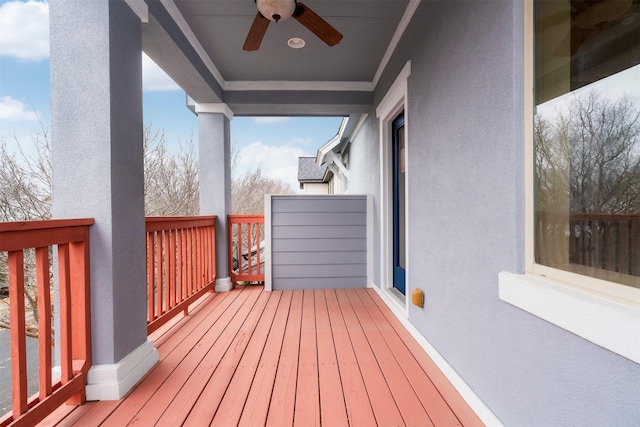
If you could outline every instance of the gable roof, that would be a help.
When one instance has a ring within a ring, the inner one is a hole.
[[[305,182],[322,182],[327,166],[325,165],[319,167],[316,163],[316,157],[298,157],[298,181],[302,183]]]

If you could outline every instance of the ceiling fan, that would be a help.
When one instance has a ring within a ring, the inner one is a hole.
[[[248,51],[258,50],[265,34],[268,26],[271,21],[280,22],[292,16],[299,22],[312,32],[329,46],[333,46],[339,43],[344,36],[322,18],[314,12],[307,6],[294,0],[255,0],[258,10],[243,46],[243,50]]]

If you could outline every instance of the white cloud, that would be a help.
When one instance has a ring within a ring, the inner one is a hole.
[[[278,179],[290,185],[294,191],[299,189],[299,183],[297,179],[298,157],[309,156],[307,152],[298,147],[284,146],[275,147],[266,145],[261,142],[255,142],[239,150],[238,156],[238,173],[241,174],[253,169],[260,167],[264,175],[270,178]]]
[[[289,117],[254,117],[253,119],[254,123],[261,125],[266,124],[281,123],[290,121],[292,119]]]
[[[180,90],[180,88],[157,64],[144,53],[142,55],[143,91],[171,91]]]
[[[8,96],[0,97],[0,120],[5,121],[17,122],[20,121],[37,121],[38,119],[37,114],[33,111],[29,111],[25,110],[25,104]]]
[[[48,2],[30,0],[26,2],[12,1],[0,5],[0,55],[9,56],[28,61],[40,61],[48,58],[49,54],[49,6]]]
[[[313,137],[296,137],[291,140],[292,143],[298,145],[310,145],[313,143],[314,139]]]
[[[49,58],[49,2],[30,0],[25,2],[17,1],[11,1],[0,5],[0,55],[9,56],[28,61],[39,61]],[[143,90],[148,91],[173,91],[181,88],[158,66],[143,52],[142,56]]]

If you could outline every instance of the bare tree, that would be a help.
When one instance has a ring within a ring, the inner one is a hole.
[[[264,194],[290,194],[294,193],[290,185],[280,180],[271,178],[264,176],[261,167],[242,173],[239,170],[239,152],[233,149],[231,159],[232,183],[231,187],[232,199],[232,212],[236,214],[262,214],[264,210]]]
[[[31,143],[28,147],[33,151],[28,151],[14,134],[10,139],[11,143],[15,148],[14,152],[9,151],[6,138],[0,139],[0,221],[44,220],[51,218],[51,179],[50,148],[47,128],[39,120],[40,130],[31,134]],[[37,319],[37,301],[35,263],[35,250],[26,250],[24,254],[25,282],[25,292],[26,304],[34,319]],[[7,252],[0,252],[0,292],[6,292],[8,285]],[[0,302],[0,327],[7,327],[9,323],[9,315],[7,301],[3,299]],[[33,322],[27,322],[27,335],[37,335],[37,325]]]
[[[611,281],[605,270],[626,275],[614,279],[635,286],[629,276],[640,276],[638,232],[640,227],[640,113],[637,102],[627,97],[611,101],[594,91],[572,99],[566,112],[561,112],[552,120],[537,116],[534,126],[536,181],[536,260],[543,264],[576,271],[582,266],[591,268],[591,274]]]
[[[572,212],[612,214],[640,214],[640,113],[635,102],[629,98],[622,98],[614,102],[608,100],[596,92],[590,92],[585,96],[576,98],[571,102],[568,114],[559,114],[554,123],[537,115],[534,127],[534,136],[536,147],[536,170],[538,186],[538,203],[540,207],[569,206]]]
[[[47,128],[40,122],[40,131],[31,135],[31,142],[22,141],[14,135],[9,141],[14,150],[10,150],[6,137],[0,140],[0,221],[44,220],[51,217],[52,184],[51,177],[51,153]],[[196,215],[198,211],[198,170],[197,159],[191,139],[175,154],[169,154],[164,133],[147,125],[144,130],[145,184],[145,207],[146,215],[172,216],[177,215]],[[25,253],[25,295],[27,299],[27,306],[34,318],[37,318],[37,305],[35,263],[35,252],[28,249]],[[7,267],[7,252],[0,252],[0,292],[6,292],[8,276]],[[9,325],[7,301],[3,299],[0,302],[0,327]],[[30,328],[37,334],[36,324],[30,324]]]
[[[168,152],[166,139],[163,130],[153,130],[151,126],[146,125],[144,135],[145,179],[145,215],[150,216],[182,216],[197,215],[199,211],[199,196],[198,163],[192,139],[187,140],[186,145],[180,147],[180,151],[175,156]]]

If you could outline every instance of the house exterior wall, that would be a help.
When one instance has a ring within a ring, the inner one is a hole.
[[[380,149],[378,144],[379,138],[378,122],[375,118],[375,113],[373,108],[369,113],[367,118],[351,142],[349,160],[350,175],[349,190],[351,194],[371,194],[373,200],[372,225],[374,229],[372,246],[373,250],[372,258],[373,282],[377,284],[381,284],[381,276],[380,209],[381,192],[380,185]]]
[[[366,272],[367,200],[366,196],[271,196],[271,220],[266,222],[271,224],[271,277],[273,290],[340,288],[366,288]]]
[[[407,294],[417,286],[425,291],[425,309],[409,306],[408,318],[505,425],[529,426],[588,425],[640,425],[640,408],[637,404],[640,365],[501,301],[498,296],[498,274],[502,271],[524,273],[523,104],[523,14],[521,1],[422,1],[377,86],[374,107],[378,105],[407,61],[411,61],[407,103],[409,264]],[[381,195],[376,189],[380,182],[379,124],[372,113],[352,141],[350,162],[351,175],[350,190],[375,194],[375,285],[386,288],[380,273]]]
[[[329,194],[329,185],[326,183],[304,183],[303,185],[304,193],[307,194],[313,195],[318,194]]]

